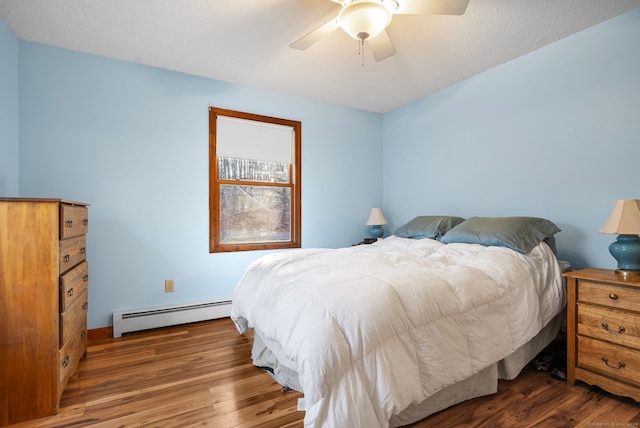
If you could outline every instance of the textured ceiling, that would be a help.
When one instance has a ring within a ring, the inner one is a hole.
[[[329,102],[376,112],[386,112],[634,8],[640,6],[640,0],[472,0],[462,16],[418,15],[395,15],[387,31],[398,52],[382,62],[375,62],[366,46],[363,59],[358,55],[358,43],[339,29],[304,51],[289,49],[289,44],[336,15],[341,6],[327,0],[0,0],[0,14],[19,39],[108,57]]]

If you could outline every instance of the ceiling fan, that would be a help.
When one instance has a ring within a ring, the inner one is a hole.
[[[300,50],[304,50],[340,27],[352,37],[360,42],[361,48],[367,40],[377,63],[395,54],[396,51],[387,33],[386,29],[391,22],[393,14],[427,14],[460,15],[465,12],[469,0],[330,0],[336,3],[340,4],[342,8],[337,16],[326,23],[313,30],[291,44],[289,47]]]

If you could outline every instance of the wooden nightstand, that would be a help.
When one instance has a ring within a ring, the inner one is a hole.
[[[353,246],[366,245],[375,243],[378,239],[379,238],[365,238],[364,240],[358,243],[354,244],[351,245]]]
[[[613,270],[595,269],[586,269],[566,273],[568,292],[567,325],[567,382],[571,385],[580,380],[592,385],[596,385],[616,395],[631,397],[640,403],[640,276],[626,278],[616,275]]]

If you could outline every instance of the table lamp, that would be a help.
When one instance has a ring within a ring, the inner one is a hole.
[[[606,222],[599,232],[603,233],[618,234],[617,240],[609,246],[609,251],[618,263],[616,274],[626,277],[629,276],[640,276],[640,239],[638,235],[640,234],[640,200],[617,200],[611,214]]]
[[[365,225],[371,226],[369,233],[372,238],[380,238],[384,235],[384,231],[381,225],[388,224],[380,208],[372,208],[368,219]]]

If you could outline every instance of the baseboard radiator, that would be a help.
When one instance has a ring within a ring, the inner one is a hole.
[[[231,300],[217,300],[213,301],[206,301],[197,303],[132,310],[113,313],[113,334],[114,338],[120,338],[124,333],[202,321],[226,317],[230,316],[231,306]]]

